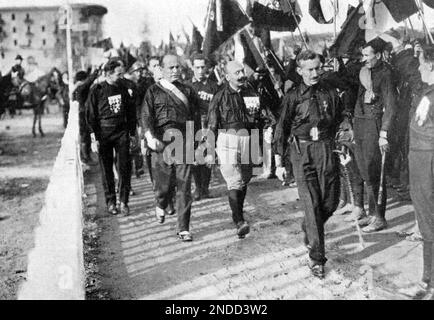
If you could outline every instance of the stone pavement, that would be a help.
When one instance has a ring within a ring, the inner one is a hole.
[[[254,178],[249,186],[247,195],[246,216],[251,225],[251,233],[243,240],[236,238],[225,191],[225,186],[220,179],[213,179],[211,192],[216,197],[193,203],[191,230],[195,241],[188,243],[180,242],[176,236],[176,215],[166,217],[166,222],[161,225],[155,220],[153,196],[148,176],[131,180],[136,195],[130,198],[131,215],[127,217],[118,216],[114,217],[106,214],[98,166],[94,166],[86,176],[88,213],[94,215],[101,230],[99,241],[99,253],[97,259],[101,288],[110,292],[111,299],[273,299],[406,299],[397,291],[409,286],[421,277],[421,243],[404,241],[396,232],[411,229],[414,218],[413,207],[408,203],[399,203],[389,199],[387,215],[390,228],[380,232],[363,236],[367,247],[362,251],[358,246],[358,239],[355,227],[344,221],[344,216],[333,216],[326,225],[326,250],[329,261],[326,266],[326,278],[322,280],[311,277],[306,266],[306,250],[302,244],[300,225],[303,214],[296,189],[282,187],[279,181]]]

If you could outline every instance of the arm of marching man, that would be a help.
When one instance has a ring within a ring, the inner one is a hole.
[[[384,138],[387,138],[387,133],[389,130],[396,113],[397,108],[396,99],[397,92],[395,87],[391,70],[387,69],[384,74],[381,84],[381,93],[383,102],[384,112],[382,119],[382,125],[380,135],[385,135]]]
[[[96,85],[91,88],[85,106],[85,111],[86,121],[91,135],[98,141],[100,134],[100,130],[98,118],[99,118],[98,107],[98,103],[100,92],[100,85]]]
[[[287,141],[290,135],[291,121],[291,111],[292,105],[291,92],[287,93],[283,99],[281,106],[281,112],[277,122],[274,137],[272,146],[275,156],[276,167],[282,167],[282,158],[285,153],[285,149],[287,146]]]
[[[131,137],[135,137],[136,133],[137,121],[137,116],[136,111],[137,113],[136,102],[136,98],[134,94],[130,95],[128,91],[124,90],[126,91],[125,96],[126,94],[126,116],[129,133]]]
[[[154,98],[152,92],[153,91],[149,89],[146,93],[144,99],[142,103],[141,112],[141,123],[143,127],[142,130],[143,134],[154,135],[154,131],[155,115],[153,101],[154,103]]]
[[[210,103],[207,118],[208,127],[214,134],[216,139],[217,139],[218,129],[220,128],[221,118],[220,110],[219,106],[221,102],[223,90],[221,90],[217,93],[216,93]]]

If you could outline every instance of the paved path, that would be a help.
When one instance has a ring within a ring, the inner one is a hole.
[[[414,216],[412,205],[389,201],[388,208],[389,229],[365,237],[367,248],[360,250],[354,227],[343,221],[344,216],[333,216],[326,225],[326,241],[328,262],[326,266],[326,277],[323,281],[311,277],[306,266],[306,250],[302,244],[300,224],[303,213],[300,208],[297,190],[281,187],[280,181],[254,179],[249,186],[247,197],[246,216],[252,227],[249,235],[243,241],[237,238],[232,223],[224,185],[220,180],[213,180],[211,192],[217,197],[193,203],[191,230],[195,240],[190,243],[180,242],[176,236],[176,216],[168,217],[162,226],[155,220],[153,198],[148,177],[132,180],[132,185],[137,195],[130,198],[131,215],[127,217],[106,216],[100,177],[96,165],[87,176],[88,212],[96,217],[101,232],[99,242],[98,268],[102,288],[109,291],[111,299],[404,299],[397,291],[407,287],[419,278],[421,273],[421,244],[405,241],[397,235],[396,231],[411,229]]]

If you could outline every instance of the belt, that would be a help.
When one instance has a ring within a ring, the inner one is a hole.
[[[233,123],[223,124],[222,127],[222,129],[227,130],[243,130],[241,129],[249,130],[246,125],[245,123],[239,122],[235,122]]]

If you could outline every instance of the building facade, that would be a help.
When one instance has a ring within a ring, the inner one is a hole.
[[[8,72],[14,63],[16,55],[19,54],[24,58],[23,67],[35,60],[39,69],[45,72],[56,66],[62,71],[67,70],[66,53],[66,30],[59,25],[60,14],[59,10],[60,6],[54,5],[54,1],[52,6],[16,6],[0,7],[0,65],[2,72]],[[100,5],[82,4],[72,4],[72,19],[73,23],[72,38],[73,57],[75,70],[85,68],[89,65],[87,58],[87,50],[94,43],[102,39],[103,35],[102,25],[104,16],[107,12],[106,8]]]

